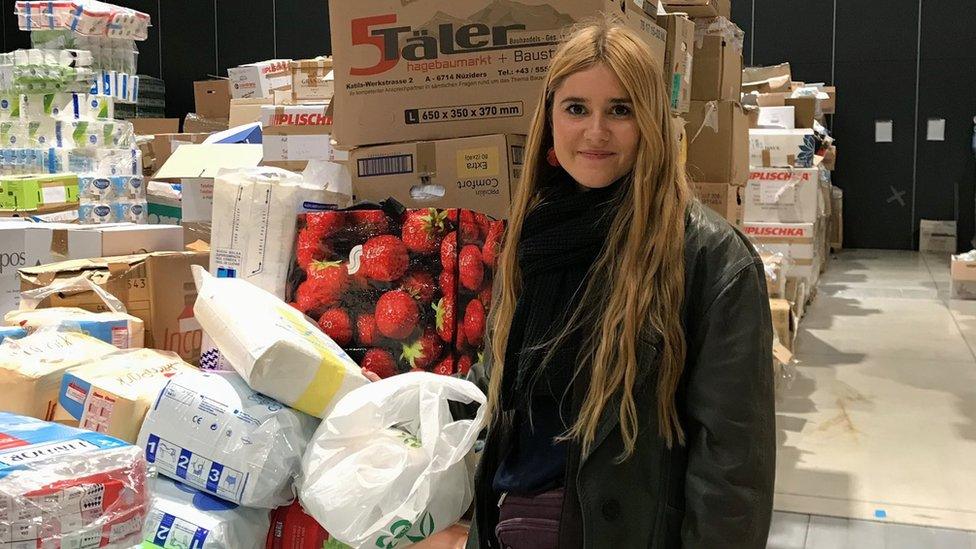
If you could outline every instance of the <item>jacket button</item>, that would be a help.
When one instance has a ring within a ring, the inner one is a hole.
[[[615,521],[619,516],[621,511],[619,501],[615,499],[607,499],[602,506],[602,513],[604,518],[608,521]]]

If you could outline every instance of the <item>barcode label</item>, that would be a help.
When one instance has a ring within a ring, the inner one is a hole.
[[[524,158],[524,147],[520,145],[512,145],[511,148],[512,165],[522,165]]]
[[[413,155],[396,155],[392,156],[376,157],[361,159],[357,161],[358,177],[367,177],[393,175],[409,173],[413,173]]]

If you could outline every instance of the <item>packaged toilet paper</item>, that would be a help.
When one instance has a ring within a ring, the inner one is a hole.
[[[158,477],[153,482],[152,501],[143,531],[143,548],[165,548],[182,547],[198,549],[263,549],[265,538],[270,528],[270,519],[268,510],[244,508],[164,477]]]
[[[178,373],[197,371],[194,367],[186,363],[175,353],[148,349],[136,349],[118,352],[79,364],[66,371],[61,381],[58,396],[59,407],[54,416],[56,421],[109,435],[131,443],[136,441],[145,415],[169,378]]]
[[[0,484],[0,540],[5,548],[124,548],[138,544],[142,538],[142,529],[149,503],[146,463],[139,448],[104,435],[8,413],[0,413]]]
[[[31,332],[46,328],[57,330],[84,333],[121,349],[140,348],[144,347],[144,323],[141,319],[125,313],[115,312],[94,313],[83,309],[71,307],[56,307],[42,309],[10,311],[3,317],[8,326],[20,326]]]
[[[67,369],[87,360],[107,355],[118,350],[113,346],[81,333],[44,330],[19,339],[5,339],[0,346],[0,410],[49,420],[55,416],[61,378]]]
[[[234,372],[194,372],[176,374],[165,385],[147,414],[138,437],[138,445],[145,450],[147,460],[159,473],[225,500],[245,506],[270,509],[290,503],[295,498],[294,481],[300,474],[300,462],[307,443],[318,421],[254,391]]]
[[[234,278],[214,278],[201,267],[193,266],[193,272],[198,288],[198,298],[194,306],[194,314],[204,331],[220,351],[221,355],[247,382],[250,387],[310,415],[323,418],[338,400],[352,390],[368,383],[357,364],[331,339],[296,310],[271,294],[243,280]]]

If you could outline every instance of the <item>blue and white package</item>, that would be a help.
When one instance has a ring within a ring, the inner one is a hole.
[[[128,222],[140,224],[144,224],[148,223],[148,204],[147,200],[124,200],[113,203],[114,217],[118,222]]]
[[[253,390],[235,372],[210,372],[194,371],[179,373],[170,379],[145,417],[137,442],[145,451],[147,461],[156,467],[157,472],[225,500],[247,507],[270,509],[289,504],[295,497],[294,481],[300,476],[302,455],[319,420],[288,407]]]
[[[113,183],[112,178],[99,176],[87,175],[79,176],[79,200],[84,201],[93,201],[110,200],[116,196],[116,187]]]
[[[30,333],[46,328],[52,328],[61,332],[76,332],[85,334],[115,346],[121,349],[140,348],[144,347],[144,322],[140,319],[125,313],[109,312],[97,313],[71,307],[55,307],[42,309],[10,311],[3,318],[8,325],[22,327]]]
[[[131,176],[126,175],[111,176],[111,182],[114,192],[114,197],[135,200],[142,200],[146,198],[146,192],[143,177],[138,175]]]
[[[0,326],[0,343],[7,339],[14,340],[22,338],[26,336],[27,332],[24,328],[17,326],[16,327]]]
[[[4,504],[4,520],[0,522],[17,540],[9,547],[129,547],[139,543],[149,502],[147,466],[139,448],[105,435],[0,411],[0,499]],[[16,516],[16,523],[6,518]]]
[[[246,508],[220,499],[164,477],[157,477],[153,482],[152,491],[153,495],[143,532],[143,548],[152,547],[166,548],[175,547],[192,547],[196,549],[262,549],[265,545],[266,536],[270,528],[270,516],[267,510]]]
[[[111,202],[94,202],[92,203],[83,203],[79,205],[79,222],[85,224],[104,224],[117,222],[116,212]]]

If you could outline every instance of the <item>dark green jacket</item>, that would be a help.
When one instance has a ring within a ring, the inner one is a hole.
[[[640,548],[765,549],[771,516],[775,467],[774,401],[771,348],[773,337],[762,261],[746,238],[709,209],[696,202],[689,209],[685,239],[686,290],[683,316],[687,346],[686,364],[676,401],[688,443],[669,449],[657,433],[656,390],[659,333],[641,338],[638,354],[640,370],[635,389],[639,418],[639,433],[634,454],[621,464],[614,461],[624,449],[618,423],[619,396],[608,402],[590,454],[571,453],[560,530],[560,548]],[[492,492],[491,481],[509,443],[511,416],[505,416],[488,434],[476,476],[475,517],[467,547],[499,548],[494,532],[498,520],[497,495]],[[469,378],[485,388],[492,358],[488,355],[482,367],[473,369]]]

